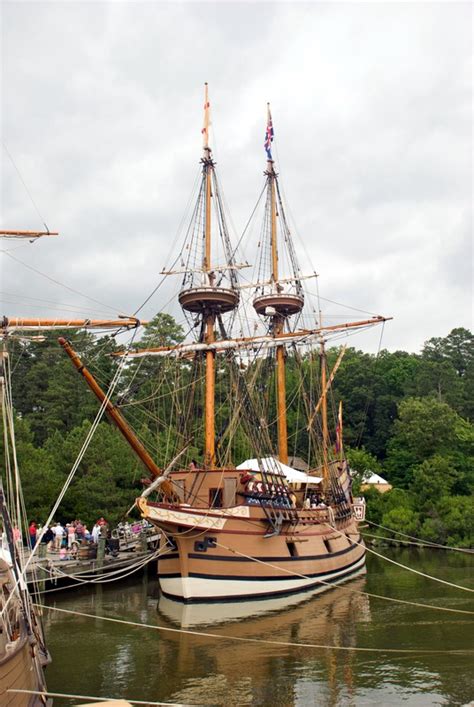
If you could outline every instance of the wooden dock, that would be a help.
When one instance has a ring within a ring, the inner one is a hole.
[[[26,578],[29,585],[35,582],[41,582],[45,588],[62,587],[73,585],[81,586],[96,577],[107,574],[115,574],[118,579],[135,567],[137,572],[147,566],[149,560],[156,551],[150,548],[146,550],[138,549],[131,551],[119,551],[117,555],[106,554],[102,560],[97,558],[91,559],[84,559],[70,555],[60,559],[58,552],[47,552],[45,556],[35,555],[27,570]],[[27,551],[27,557],[31,554]]]

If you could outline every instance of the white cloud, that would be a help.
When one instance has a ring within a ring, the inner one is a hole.
[[[154,286],[179,227],[199,162],[203,81],[209,81],[213,111],[213,142],[221,181],[239,237],[262,185],[265,103],[271,101],[276,133],[275,152],[301,262],[321,273],[320,292],[331,299],[397,318],[385,329],[384,346],[417,350],[428,337],[446,335],[453,326],[471,326],[472,250],[472,117],[470,5],[459,3],[69,3],[3,3],[2,8],[2,136],[49,226],[61,230],[61,241],[48,240],[18,251],[17,256],[101,301],[116,303],[119,311],[132,311]],[[5,152],[2,165],[2,226],[38,228],[39,219]],[[69,302],[73,297],[3,257],[1,289]],[[145,311],[149,317],[165,300],[160,295]],[[2,304],[5,313],[21,313],[22,305]],[[356,345],[373,348],[379,340],[358,338]],[[252,245],[246,242],[246,256],[252,257]]]

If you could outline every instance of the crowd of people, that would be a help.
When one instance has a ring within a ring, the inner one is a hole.
[[[296,508],[298,504],[296,495],[292,489],[285,486],[273,483],[267,483],[257,478],[251,473],[246,472],[241,475],[240,480],[244,488],[244,494],[248,505],[269,505],[285,508]],[[308,488],[300,502],[304,509],[327,509],[328,507],[319,491]]]
[[[296,497],[294,493],[282,485],[271,483],[264,483],[263,481],[257,480],[250,474],[245,474],[241,476],[241,482],[244,486],[248,505],[259,505],[269,503],[273,506],[285,508],[296,508]]]
[[[327,508],[327,504],[323,500],[320,494],[316,492],[312,493],[309,493],[306,497],[302,506],[306,509],[313,508],[319,508],[323,509]]]
[[[79,544],[83,541],[92,542],[97,544],[101,533],[107,531],[108,523],[102,516],[96,522],[90,531],[84,523],[79,519],[74,520],[68,523],[63,526],[59,521],[49,526],[45,530],[33,520],[30,523],[28,530],[28,545],[32,550],[39,540],[47,546],[47,551],[60,553],[63,550],[70,550]],[[14,542],[21,545],[21,534],[18,528],[14,527]]]

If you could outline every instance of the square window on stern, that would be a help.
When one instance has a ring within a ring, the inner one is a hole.
[[[223,492],[221,488],[210,488],[209,491],[209,506],[215,508],[223,508]]]

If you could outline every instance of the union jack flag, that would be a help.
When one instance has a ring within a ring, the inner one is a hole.
[[[266,151],[267,156],[269,160],[272,160],[271,148],[271,144],[273,141],[274,133],[271,114],[269,104],[267,107],[267,125],[265,134],[265,138],[264,147]]]

